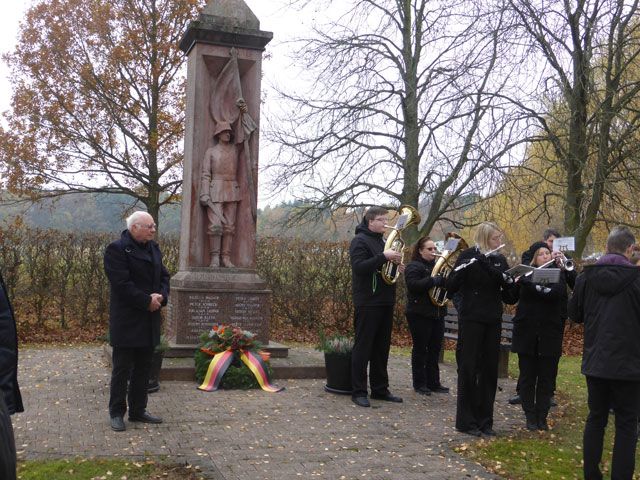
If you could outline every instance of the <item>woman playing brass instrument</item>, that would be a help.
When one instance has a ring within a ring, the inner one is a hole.
[[[559,282],[546,285],[532,283],[532,276],[523,276],[518,280],[519,302],[514,320],[512,351],[518,354],[520,374],[519,379],[519,393],[526,419],[526,428],[530,430],[548,430],[547,418],[554,390],[558,363],[561,355],[564,326],[563,310],[564,296],[567,287],[565,275],[560,275]],[[546,243],[536,242],[523,254],[523,258],[532,258],[530,265],[539,268],[556,268],[555,263],[550,263],[552,255]]]
[[[450,295],[459,292],[461,296],[458,313],[460,327],[458,342],[463,341],[459,358],[457,407],[456,416],[456,430],[475,436],[494,436],[493,423],[493,408],[497,386],[498,363],[500,344],[503,303],[515,303],[516,298],[512,279],[503,273],[509,268],[504,256],[497,252],[485,255],[498,248],[502,242],[503,233],[495,223],[485,222],[477,227],[475,238],[476,245],[463,251],[459,256],[454,269],[447,280],[446,286]],[[468,264],[467,268],[456,268],[464,264]]]
[[[411,357],[413,387],[416,392],[423,395],[431,395],[431,392],[447,393],[449,389],[441,385],[440,380],[438,361],[444,334],[444,318],[447,312],[447,308],[434,305],[429,296],[428,291],[434,287],[444,286],[445,281],[442,276],[431,277],[431,274],[436,262],[436,246],[429,236],[422,236],[413,247],[412,259],[405,269],[405,282],[408,296],[405,313],[411,334],[413,343]]]

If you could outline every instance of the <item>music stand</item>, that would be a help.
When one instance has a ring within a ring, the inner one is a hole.
[[[515,266],[507,270],[505,273],[515,278],[519,277],[527,273],[535,270],[535,268],[531,266],[522,264]]]
[[[541,269],[535,269],[533,272],[532,279],[532,283],[543,284],[559,283],[560,274],[561,270],[557,268],[543,268]]]

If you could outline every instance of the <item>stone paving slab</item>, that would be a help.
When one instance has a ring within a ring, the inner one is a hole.
[[[443,383],[453,387],[450,394],[425,397],[413,393],[410,381],[410,361],[408,357],[391,356],[389,369],[392,393],[405,397],[402,405],[372,400],[372,409],[353,406],[349,397],[324,392],[324,380],[277,380],[287,390],[274,394],[256,390],[240,391],[199,392],[192,381],[162,381],[160,391],[150,396],[148,411],[165,419],[162,425],[127,424],[127,431],[115,433],[110,429],[107,410],[110,373],[103,360],[101,347],[67,348],[21,349],[19,375],[26,411],[13,416],[19,459],[118,456],[135,459],[151,456],[165,456],[175,462],[187,462],[200,468],[205,478],[227,480],[310,478],[335,479],[489,479],[500,478],[453,452],[453,447],[472,438],[455,431],[453,427],[455,411],[455,368],[447,363],[442,366]],[[514,389],[514,380],[500,380],[504,391],[498,392],[494,428],[501,434],[522,426],[521,411],[505,402]]]

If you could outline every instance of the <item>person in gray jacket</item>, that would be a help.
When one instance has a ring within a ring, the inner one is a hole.
[[[586,266],[582,274],[577,278],[573,296],[569,304],[569,315],[575,322],[584,323],[584,338],[582,372],[586,377],[589,413],[586,421],[583,438],[584,476],[586,480],[603,478],[599,465],[602,457],[604,432],[609,418],[609,411],[612,407],[615,414],[615,436],[611,472],[611,479],[631,479],[635,468],[635,455],[638,433],[638,406],[640,402],[640,269],[629,262],[636,239],[626,226],[613,228],[607,239],[606,254],[594,265]]]

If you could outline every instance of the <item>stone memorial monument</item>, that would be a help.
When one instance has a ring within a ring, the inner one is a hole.
[[[186,117],[179,267],[177,274],[172,278],[166,329],[172,356],[190,356],[199,341],[199,335],[217,323],[233,324],[256,333],[259,341],[267,345],[269,339],[270,292],[255,270],[257,188],[259,145],[261,63],[263,50],[272,37],[272,33],[259,30],[259,21],[243,0],[210,0],[198,19],[190,23],[179,46],[188,57],[186,101]]]

